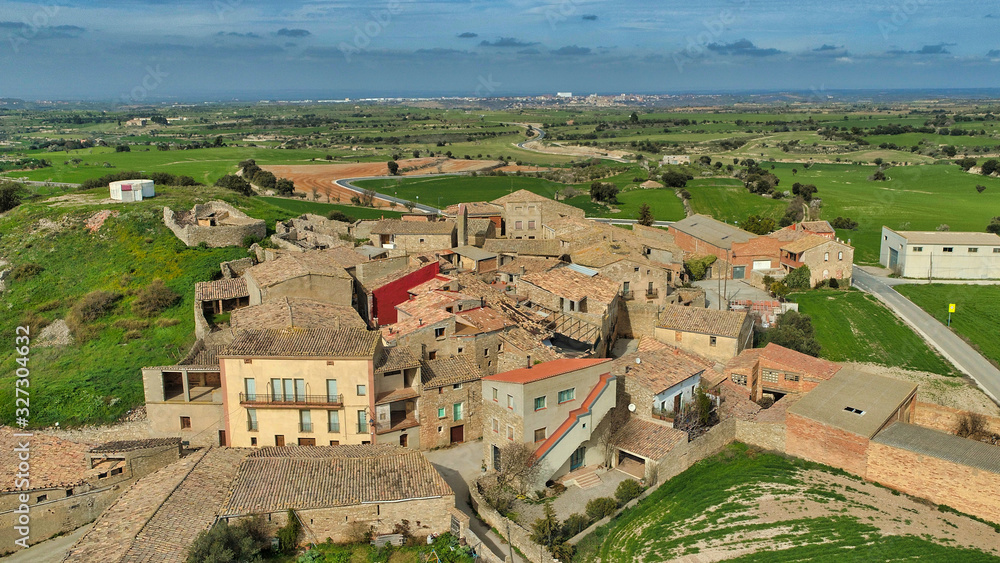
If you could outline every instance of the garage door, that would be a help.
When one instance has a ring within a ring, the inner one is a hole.
[[[760,270],[767,269],[771,268],[771,260],[753,260],[753,270]]]

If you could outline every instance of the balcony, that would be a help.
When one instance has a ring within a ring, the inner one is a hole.
[[[340,433],[341,429],[341,427],[339,423],[336,424],[328,423],[328,432],[333,433]]]
[[[311,433],[313,430],[313,425],[311,422],[307,423],[303,422],[299,424],[299,431],[305,433]]]
[[[653,299],[657,298],[659,293],[657,289],[647,289],[645,293],[647,299]]]
[[[786,266],[793,269],[798,268],[804,265],[804,262],[796,260],[789,256],[782,256],[780,259],[780,263],[782,266]]]
[[[323,407],[334,409],[343,408],[343,395],[303,395],[287,396],[271,394],[253,394],[239,393],[240,404],[252,407],[289,408],[299,408],[305,406]]]
[[[633,291],[629,290],[623,290],[621,293],[622,299],[628,301],[628,300],[632,300],[634,299],[634,295]]]
[[[414,427],[420,425],[417,420],[415,411],[405,412],[401,411],[397,411],[392,413],[389,421],[384,421],[376,422],[376,434],[382,434]]]
[[[247,423],[248,431],[252,432],[256,432],[259,431],[259,425],[258,421],[254,420],[252,421],[248,421]]]

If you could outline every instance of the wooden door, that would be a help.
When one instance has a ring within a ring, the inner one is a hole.
[[[451,444],[464,442],[464,425],[459,425],[451,428]]]
[[[277,447],[281,447],[285,446],[285,442],[284,437],[283,435],[275,435],[275,446]]]

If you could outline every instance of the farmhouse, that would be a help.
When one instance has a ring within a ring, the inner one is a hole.
[[[661,342],[718,362],[725,362],[736,356],[746,348],[752,346],[752,334],[753,320],[747,312],[725,311],[693,307],[667,306],[660,314],[654,332],[655,338]]]
[[[802,266],[808,266],[810,273],[810,285],[814,286],[822,281],[830,279],[838,279],[849,285],[852,277],[854,249],[850,246],[833,239],[814,234],[810,234],[804,237],[781,246],[781,266],[788,272]]]
[[[972,279],[1000,279],[1000,236],[992,233],[937,231],[897,231],[883,226],[880,253],[880,264],[905,278]]]
[[[696,256],[715,255],[721,262],[713,271],[728,263],[732,258],[734,244],[747,243],[758,236],[733,226],[703,215],[693,215],[680,221],[672,223],[668,229],[669,234],[673,235],[676,245],[682,249],[685,253]],[[736,275],[745,276],[745,272],[736,271]],[[767,267],[772,267],[769,260]],[[768,254],[763,251],[762,256]],[[752,262],[753,253],[750,257]]]
[[[500,467],[502,451],[505,445],[512,443],[528,443],[535,451],[534,455],[541,467],[535,489],[545,482],[587,465],[601,463],[604,457],[597,443],[594,431],[608,412],[615,406],[617,379],[610,373],[611,361],[606,359],[562,359],[534,365],[529,360],[526,367],[489,376],[483,378],[484,457],[489,468],[496,470]]]
[[[726,378],[742,389],[750,400],[757,401],[766,393],[779,397],[789,393],[801,394],[810,391],[822,382],[830,379],[841,369],[841,365],[804,354],[773,343],[769,343],[763,348],[746,349],[726,364],[724,372]]]

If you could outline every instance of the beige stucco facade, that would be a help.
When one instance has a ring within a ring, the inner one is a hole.
[[[143,368],[142,373],[146,405],[146,414],[149,424],[151,437],[168,437],[177,436],[195,446],[209,446],[224,445],[223,397],[219,369],[210,367],[181,366]]]
[[[659,341],[669,345],[675,346],[683,350],[720,362],[725,362],[739,354],[743,349],[752,347],[752,319],[748,316],[741,328],[738,337],[729,337],[698,332],[675,330],[670,328],[656,327],[654,331],[654,337]]]
[[[252,275],[245,276],[249,293],[249,305],[256,305],[284,297],[310,299],[337,305],[352,306],[352,300],[354,289],[354,283],[350,276],[345,272],[343,276],[333,276],[317,274],[307,274],[289,279],[267,286],[261,286]]]

